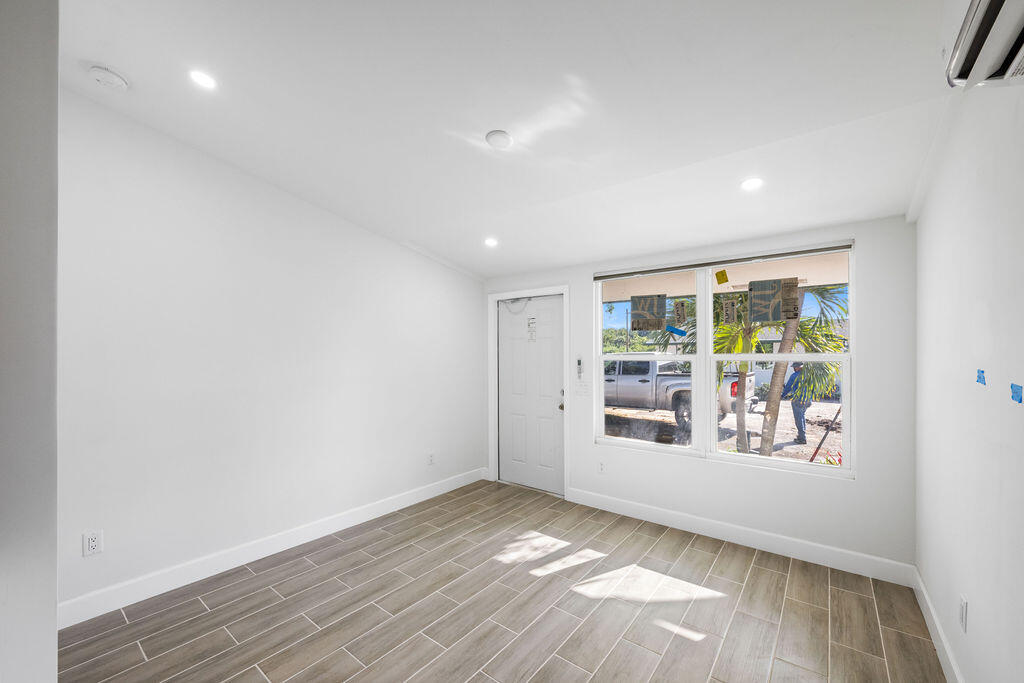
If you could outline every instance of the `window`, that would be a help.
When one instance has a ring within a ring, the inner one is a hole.
[[[623,361],[621,364],[620,374],[627,376],[647,376],[650,372],[650,363],[645,361]]]
[[[835,249],[622,276],[598,277],[597,288],[601,304],[600,347],[604,363],[603,413],[597,437],[659,444],[694,454],[784,466],[850,469],[849,392],[851,369],[849,246]]]

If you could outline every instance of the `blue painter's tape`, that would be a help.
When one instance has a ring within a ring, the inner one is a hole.
[[[1024,402],[1024,399],[1022,399],[1022,386],[1018,384],[1011,383],[1010,387],[1011,389],[1011,399],[1016,402],[1020,403]]]
[[[981,369],[977,369],[977,383],[984,385],[986,385],[985,371]]]
[[[672,326],[666,325],[666,330],[672,333],[680,336],[684,336],[687,334],[686,331]]]

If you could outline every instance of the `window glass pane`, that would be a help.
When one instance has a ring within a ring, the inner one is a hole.
[[[645,361],[621,361],[618,375],[605,375],[604,380],[605,436],[635,439],[650,442],[691,446],[691,363],[687,361],[676,361],[669,363],[653,363]]]
[[[810,362],[806,363],[764,363],[718,362],[714,396],[718,418],[717,450],[721,452],[746,453],[837,466],[842,464],[842,432],[844,420],[841,409],[841,363]]]
[[[622,375],[637,376],[645,376],[649,374],[650,370],[650,363],[646,361],[623,361],[621,364],[621,368],[620,372]]]
[[[721,283],[713,277],[714,353],[840,353],[848,351],[849,323],[849,252],[837,252],[730,265],[712,269],[716,275],[723,270],[728,282]]]
[[[696,276],[694,271],[647,275],[602,282],[602,353],[645,352],[688,353],[695,352],[696,310]]]

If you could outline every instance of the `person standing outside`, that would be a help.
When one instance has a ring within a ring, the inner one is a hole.
[[[782,399],[790,399],[797,432],[797,436],[794,443],[799,444],[806,444],[806,425],[805,414],[811,403],[806,397],[806,392],[797,393],[797,387],[802,378],[803,362],[794,362],[792,365],[793,371],[783,388]]]

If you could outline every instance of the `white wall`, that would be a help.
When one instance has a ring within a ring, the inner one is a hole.
[[[918,258],[918,460],[917,563],[942,627],[966,681],[1019,681],[1019,641],[1024,632],[1024,526],[1024,406],[1011,401],[1009,383],[1024,384],[1024,281],[1024,87],[973,89],[962,100],[918,223]],[[962,634],[957,620],[961,593],[969,600],[968,633]],[[977,369],[986,370],[987,386],[976,384]]]
[[[0,681],[44,681],[56,678],[56,551],[57,477],[55,429],[55,332],[57,225],[57,2],[31,0],[5,0],[0,5],[0,263]]]
[[[486,465],[485,326],[482,284],[78,96],[62,90],[60,138],[61,226],[59,281],[60,595],[64,601]],[[84,529],[103,529],[106,548],[102,555],[82,558],[79,540]],[[427,452],[437,453],[436,465],[427,466]]]
[[[775,237],[592,265],[487,281],[489,293],[564,284],[570,285],[572,354],[588,359],[589,371],[594,367],[595,329],[594,273],[616,269],[701,261],[782,251],[853,238],[856,243],[853,265],[854,353],[856,480],[849,480],[595,444],[593,400],[567,390],[570,476],[566,492],[583,491],[861,553],[906,563],[914,558],[914,302],[915,298],[914,231],[901,217],[819,229]],[[606,474],[598,473],[599,461],[606,463]]]

